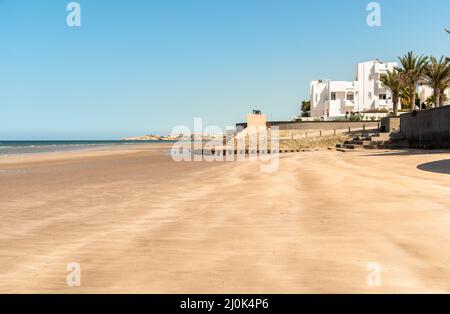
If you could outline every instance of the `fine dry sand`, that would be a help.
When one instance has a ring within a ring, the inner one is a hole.
[[[273,173],[261,173],[259,162],[173,162],[164,147],[147,145],[98,151],[54,153],[36,156],[0,158],[0,292],[13,293],[35,292],[88,293],[144,292],[149,293],[347,293],[450,292],[450,152],[401,151],[393,152],[369,151],[346,153],[323,151],[281,155],[279,170]],[[81,264],[81,287],[68,287],[66,283],[67,265],[70,261]],[[368,275],[367,264],[375,262],[381,266],[381,286],[369,287],[366,281]]]

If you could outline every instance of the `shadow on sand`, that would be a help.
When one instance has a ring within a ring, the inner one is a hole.
[[[443,160],[435,161],[418,165],[417,168],[421,170],[426,171],[444,174],[450,174],[450,159],[445,159],[447,160]]]
[[[418,155],[437,154],[450,153],[450,150],[432,150],[406,149],[402,149],[400,150],[396,149],[391,151],[386,151],[379,153],[374,153],[363,155],[366,156],[401,156],[414,155]]]

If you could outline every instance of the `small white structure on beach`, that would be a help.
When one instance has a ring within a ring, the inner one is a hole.
[[[247,127],[266,127],[267,121],[267,117],[261,113],[253,113],[247,115]]]
[[[310,87],[311,116],[315,118],[322,118],[326,119],[343,117],[351,113],[373,111],[381,109],[393,110],[392,96],[390,90],[384,86],[380,80],[381,75],[393,70],[398,64],[394,62],[386,63],[376,60],[367,62],[356,64],[355,81],[327,81],[319,80],[311,82]]]

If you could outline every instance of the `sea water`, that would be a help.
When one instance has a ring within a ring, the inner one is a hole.
[[[78,150],[93,149],[111,146],[151,143],[163,143],[164,141],[153,140],[151,141],[136,141],[114,140],[69,140],[65,141],[0,141],[0,155],[16,155],[51,152],[66,151]]]

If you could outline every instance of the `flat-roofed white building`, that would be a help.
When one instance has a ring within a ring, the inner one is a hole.
[[[311,117],[337,117],[345,115],[346,112],[354,111],[355,107],[355,100],[357,89],[357,82],[341,81],[313,81],[311,84]]]
[[[392,97],[390,90],[383,85],[380,80],[381,75],[387,73],[387,70],[393,71],[398,63],[384,63],[377,60],[357,64],[356,68],[355,81],[324,81],[320,80],[311,82],[310,86],[311,116],[317,118],[336,118],[345,116],[351,113],[362,112],[379,109],[393,110]]]
[[[420,101],[421,104],[426,102],[429,97],[433,96],[434,91],[433,90],[432,88],[426,85],[421,84],[418,89],[418,93]],[[448,99],[444,101],[444,105],[450,105],[450,88],[447,88],[444,92],[444,94],[447,98]]]

